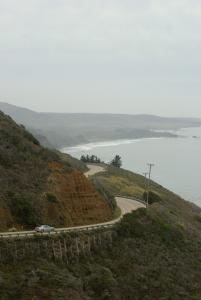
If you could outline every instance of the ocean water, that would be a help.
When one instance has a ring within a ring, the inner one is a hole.
[[[200,206],[201,206],[201,127],[198,128],[185,128],[176,132],[176,133],[182,137],[174,138],[155,138],[132,140],[120,140],[107,142],[93,143],[62,149],[62,151],[68,153],[79,159],[82,154],[92,154],[96,155],[106,162],[111,161],[115,154],[121,155],[124,168],[140,174],[148,170],[147,163],[151,162],[155,164],[152,173],[152,179],[186,199]]]

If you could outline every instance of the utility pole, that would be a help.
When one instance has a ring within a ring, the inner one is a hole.
[[[145,172],[143,173],[145,180],[144,184],[145,188],[145,197],[147,197],[147,189],[148,185],[147,182],[148,184],[147,179],[148,172]],[[147,203],[146,206],[147,208]]]
[[[147,178],[148,172],[145,172],[143,173],[145,180],[144,184],[145,188],[145,192],[147,189]]]
[[[147,192],[147,209],[149,204],[149,199],[150,187],[150,183],[151,175],[152,167],[156,166],[152,163],[149,163],[147,164],[149,168],[148,174],[149,176],[148,177]]]

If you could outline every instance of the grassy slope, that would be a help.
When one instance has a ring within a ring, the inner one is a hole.
[[[180,197],[154,182],[151,182],[151,190],[155,193],[160,197],[161,201],[150,206],[150,213],[154,215],[160,216],[169,223],[173,223],[192,232],[196,231],[201,232],[201,209],[192,203],[186,201],[180,198]],[[96,180],[97,180],[109,190],[112,194],[117,195],[127,196],[140,198],[142,199],[144,191],[144,177],[126,170],[110,167],[108,167],[106,172],[97,174],[95,176]]]

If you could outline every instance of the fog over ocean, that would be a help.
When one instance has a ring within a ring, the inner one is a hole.
[[[92,154],[96,155],[106,162],[109,162],[115,154],[119,154],[122,158],[124,168],[141,174],[147,170],[146,164],[149,162],[155,163],[155,167],[153,168],[152,179],[178,194],[187,200],[191,201],[200,206],[201,206],[201,128],[185,128],[176,132],[178,135],[182,135],[182,137],[174,138],[155,138],[132,140],[120,140],[114,141],[93,143],[81,145],[75,147],[63,148],[62,151],[68,153],[79,159],[82,154]]]

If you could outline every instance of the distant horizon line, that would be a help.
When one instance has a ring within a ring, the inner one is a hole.
[[[32,108],[30,108],[3,101],[0,101],[0,104],[2,104],[15,107],[18,109],[22,109],[27,110],[33,113],[40,114],[61,114],[59,115],[66,114],[73,114],[98,115],[110,115],[129,116],[146,116],[162,118],[173,119],[197,119],[201,120],[201,117],[191,116],[172,116],[174,115],[169,116],[165,115],[167,116],[151,113],[125,113],[101,112],[68,112],[50,111],[38,111]]]

